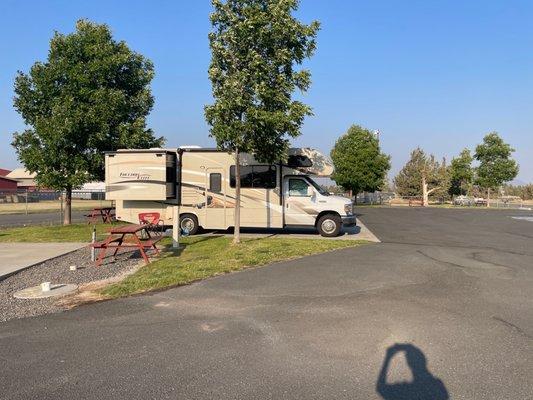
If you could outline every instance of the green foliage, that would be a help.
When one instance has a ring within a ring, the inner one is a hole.
[[[479,165],[477,169],[477,174],[476,183],[482,187],[488,189],[495,189],[507,182],[512,180],[517,176],[519,169],[518,164],[511,157],[514,150],[510,145],[505,143],[500,137],[497,132],[492,132],[484,136],[483,143],[477,146],[474,157],[479,161]]]
[[[76,32],[67,35],[56,32],[50,42],[50,48],[46,62],[36,62],[27,74],[19,72],[15,81],[15,91],[14,106],[30,128],[21,133],[15,133],[13,143],[19,158],[29,171],[37,173],[37,181],[40,185],[60,190],[76,188],[89,181],[103,179],[104,175],[103,151],[121,148],[138,148],[162,145],[163,140],[154,138],[152,131],[145,128],[145,118],[152,107],[153,101],[149,86],[154,74],[152,63],[141,55],[130,50],[126,43],[115,41],[108,26],[95,24],[86,20],[79,20],[76,25]]]
[[[436,198],[446,200],[450,198],[449,189],[451,185],[450,167],[446,165],[446,160],[444,157],[441,163],[437,163],[436,168],[435,175],[435,179],[433,183],[434,187],[431,193],[432,196]]]
[[[473,183],[474,175],[474,171],[472,165],[473,158],[470,152],[470,150],[465,148],[459,155],[458,157],[453,158],[449,168],[450,178],[449,193],[452,195],[464,195],[470,191]]]
[[[524,185],[504,185],[504,190],[507,195],[520,197],[523,200],[533,200],[533,184],[528,184]]]
[[[32,226],[8,228],[3,228],[0,234],[0,242],[28,242],[32,243],[51,242],[83,242],[90,243],[92,237],[93,225],[82,223],[80,224],[74,224],[66,226],[57,225],[43,226]],[[98,223],[96,226],[98,239],[103,239],[106,235],[111,225]],[[120,223],[113,223],[113,225],[120,225]]]
[[[354,196],[363,191],[373,192],[382,189],[385,182],[387,172],[390,168],[390,156],[381,153],[378,140],[373,133],[368,130],[357,125],[352,125],[348,130],[346,134],[342,136],[337,140],[331,153],[331,157],[335,167],[335,171],[332,178],[336,183],[347,190],[351,190]]]
[[[433,155],[426,155],[422,148],[417,148],[411,152],[410,159],[394,179],[394,183],[397,193],[401,196],[422,196],[422,177],[425,176],[428,186],[434,191],[438,188],[446,187],[446,182],[447,176],[445,163],[441,164],[437,161]]]
[[[305,116],[311,115],[311,108],[299,101],[292,100],[292,93],[297,89],[304,93],[310,86],[310,73],[306,70],[295,70],[294,65],[299,65],[315,51],[315,36],[320,26],[316,21],[308,25],[301,23],[291,15],[298,7],[298,0],[213,0],[214,11],[210,17],[214,29],[209,35],[212,57],[209,69],[209,77],[212,83],[214,103],[205,107],[205,114],[211,133],[220,149],[253,153],[259,161],[272,162],[284,157],[289,143],[288,138],[298,137]]]

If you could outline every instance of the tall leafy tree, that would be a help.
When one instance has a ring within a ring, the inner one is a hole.
[[[422,196],[422,206],[428,206],[428,196],[445,186],[446,176],[443,172],[442,165],[437,161],[433,155],[427,155],[421,148],[417,148],[411,152],[410,159],[394,179],[396,190],[401,196]]]
[[[472,166],[473,157],[472,156],[470,150],[465,148],[461,152],[458,157],[454,157],[451,162],[449,169],[450,175],[450,180],[449,193],[452,195],[463,195],[469,193],[473,184],[474,174],[474,170]]]
[[[289,139],[300,135],[300,128],[306,116],[312,115],[310,107],[292,98],[294,90],[305,92],[310,86],[310,72],[304,69],[296,70],[295,66],[299,65],[314,53],[316,35],[320,24],[315,21],[307,25],[300,22],[292,15],[298,8],[298,0],[212,0],[214,10],[210,17],[213,28],[209,35],[209,40],[212,57],[208,73],[212,84],[214,103],[205,107],[205,115],[210,128],[210,134],[215,138],[219,148],[234,153],[236,169],[235,243],[240,242],[240,152],[252,153],[260,162],[271,162],[284,158],[289,144]]]
[[[521,198],[523,200],[533,200],[533,184],[517,185],[513,185],[506,184],[504,187],[506,194],[512,196],[517,196]]]
[[[352,125],[345,134],[337,140],[331,154],[335,169],[332,179],[339,185],[345,189],[351,191],[353,196],[357,199],[357,194],[364,191],[372,192],[381,189],[385,183],[386,175],[390,167],[390,157],[380,151],[379,141],[375,135],[369,130],[357,125]]]
[[[15,81],[15,91],[14,106],[29,127],[23,132],[14,134],[13,144],[20,160],[30,172],[37,172],[36,179],[39,185],[65,191],[65,207],[64,224],[71,223],[71,191],[89,181],[103,179],[104,175],[103,151],[121,148],[138,148],[163,145],[164,140],[155,138],[151,129],[146,129],[145,118],[152,108],[153,100],[149,85],[154,75],[153,64],[141,55],[129,49],[125,42],[114,40],[109,26],[96,24],[86,20],[79,20],[76,25],[76,32],[67,35],[56,32],[50,42],[48,57],[45,62],[36,62],[27,74],[19,71]]]
[[[436,164],[436,189],[432,193],[433,196],[437,198],[442,200],[446,200],[450,198],[449,190],[451,183],[450,168],[447,163],[446,158],[443,158],[441,162]]]
[[[490,206],[490,191],[496,189],[505,183],[510,181],[517,176],[519,169],[518,164],[511,157],[514,150],[510,145],[504,142],[497,132],[491,132],[484,137],[483,142],[476,147],[474,158],[480,163],[477,169],[476,183],[487,191],[487,206]]]

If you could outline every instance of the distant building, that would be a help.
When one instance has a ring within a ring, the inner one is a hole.
[[[72,198],[82,199],[103,200],[105,197],[105,182],[90,182],[85,184],[79,189],[74,189],[72,192]]]
[[[17,188],[18,181],[7,177],[5,176],[0,176],[0,191],[15,191]]]
[[[37,186],[35,179],[36,173],[31,173],[23,168],[18,168],[6,174],[6,177],[18,182],[18,188],[23,189],[34,190]]]
[[[8,170],[6,169],[0,168],[0,176],[4,177],[8,175],[11,171],[12,170]]]

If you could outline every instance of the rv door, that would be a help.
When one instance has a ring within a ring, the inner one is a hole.
[[[315,201],[316,196],[313,188],[304,177],[292,176],[287,176],[284,181],[284,202],[285,224],[290,225],[313,226],[318,213]]]
[[[204,222],[200,222],[206,229],[226,229],[226,211],[227,207],[226,196],[226,190],[227,178],[223,169],[221,168],[206,168],[206,176],[205,205],[203,211]]]

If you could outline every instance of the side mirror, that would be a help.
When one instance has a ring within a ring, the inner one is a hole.
[[[312,197],[314,194],[314,189],[310,186],[308,186],[307,189],[307,195],[308,197]]]

